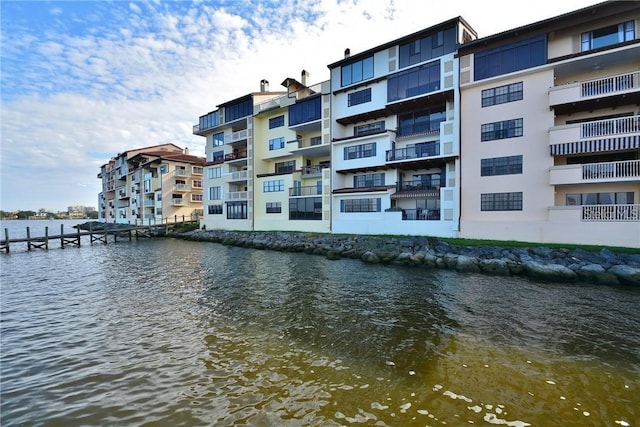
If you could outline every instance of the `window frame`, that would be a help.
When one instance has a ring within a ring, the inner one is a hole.
[[[498,193],[481,193],[480,198],[480,210],[483,212],[508,211],[523,211],[523,192],[500,192]]]

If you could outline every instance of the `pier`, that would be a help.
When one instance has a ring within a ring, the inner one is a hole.
[[[32,236],[30,227],[26,226],[26,237],[11,238],[7,228],[4,229],[4,235],[2,240],[0,240],[0,252],[9,253],[12,245],[26,243],[26,247],[27,251],[38,249],[48,250],[51,244],[59,242],[60,248],[71,247],[80,247],[82,243],[82,238],[88,236],[89,244],[100,242],[104,244],[121,240],[126,240],[130,241],[134,239],[157,236],[166,234],[169,230],[169,224],[167,223],[144,225],[114,225],[105,223],[103,227],[94,230],[89,222],[89,230],[83,230],[78,227],[74,232],[65,232],[64,225],[60,225],[60,229],[59,234],[49,234],[49,227],[45,227],[44,236]]]

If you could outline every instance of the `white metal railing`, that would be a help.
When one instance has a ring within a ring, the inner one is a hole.
[[[231,133],[224,136],[224,141],[226,144],[236,142],[247,138],[248,133],[246,129],[244,130],[243,130]]]
[[[585,81],[581,82],[581,96],[584,97],[596,96],[616,92],[620,92],[640,88],[640,71],[633,72]]]
[[[174,188],[175,188],[176,191],[187,191],[189,188],[188,184],[184,184],[180,183],[181,184],[175,184]]]
[[[173,171],[173,176],[178,176],[185,177],[190,176],[189,170],[185,169],[178,168]]]
[[[580,124],[580,134],[582,138],[589,138],[613,135],[617,135],[637,132],[640,131],[640,115],[610,119],[594,121],[583,123]]]
[[[246,191],[240,191],[236,192],[230,192],[225,194],[225,200],[247,200],[247,196],[248,192]]]
[[[582,205],[582,221],[589,222],[621,222],[640,221],[640,204],[618,204],[614,205]]]
[[[640,160],[632,160],[628,161],[623,161],[602,163],[584,164],[582,166],[582,179],[586,180],[595,179],[627,178],[635,178],[640,177]]]
[[[246,180],[248,176],[248,171],[238,171],[236,172],[232,172],[231,175],[231,180],[233,181],[242,180]]]
[[[178,198],[173,198],[172,200],[172,204],[175,205],[185,205],[186,203],[186,199]]]

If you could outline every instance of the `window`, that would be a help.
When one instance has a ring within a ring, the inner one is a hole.
[[[203,195],[201,194],[192,194],[191,196],[191,200],[194,201],[200,202],[203,201]]]
[[[398,136],[403,136],[419,134],[438,131],[440,130],[440,123],[446,120],[446,107],[443,105],[423,110],[400,115],[398,118],[399,122],[398,127]]]
[[[518,137],[523,136],[523,118],[517,119],[509,120],[481,125],[481,141],[487,141]]]
[[[370,143],[353,146],[348,147],[344,147],[344,160],[348,160],[360,158],[372,157],[376,156],[376,142]]]
[[[376,173],[374,174],[370,174],[358,175],[354,176],[354,188],[363,188],[383,186],[385,185],[385,173]]]
[[[162,174],[168,173],[168,165],[166,164],[162,164],[159,169],[159,173]],[[146,174],[145,175],[146,177]]]
[[[634,22],[633,20],[622,23],[602,28],[588,32],[582,33],[581,38],[581,48],[583,52],[624,42],[633,40],[635,39]]]
[[[225,122],[230,122],[237,119],[248,116],[253,114],[253,102],[252,98],[247,98],[230,104],[224,107],[225,111]]]
[[[387,81],[387,100],[390,102],[420,95],[439,90],[440,86],[440,61],[435,61],[397,73],[389,77]]]
[[[634,204],[634,192],[608,192],[606,193],[570,193],[566,195],[566,206],[591,205],[595,205],[630,204]]]
[[[354,126],[354,136],[356,137],[360,136],[364,136],[377,133],[385,130],[385,121],[379,121],[372,123]]]
[[[217,205],[208,205],[208,214],[214,215],[223,213],[223,206],[219,204]]]
[[[349,213],[360,212],[381,212],[381,198],[368,198],[366,199],[353,199],[341,200],[340,209],[341,212]]]
[[[223,161],[224,159],[224,151],[217,151],[211,153],[211,161]]]
[[[362,90],[348,94],[348,106],[352,106],[365,103],[371,101],[371,87],[366,89]]]
[[[546,40],[546,36],[538,36],[515,43],[506,45],[480,52],[475,53],[474,58],[474,78],[476,81],[517,71],[545,64],[547,60]]]
[[[508,193],[489,193],[481,194],[481,211],[507,211],[522,210],[523,200],[522,201],[523,193],[521,192],[512,192]]]
[[[432,59],[455,51],[457,44],[457,31],[455,27],[452,27],[409,42],[399,46],[399,67],[402,68]]]
[[[341,73],[343,87],[365,80],[373,78],[374,74],[374,67],[373,56],[371,56],[355,62],[342,66]]]
[[[263,184],[263,192],[277,192],[284,191],[284,180],[271,180],[269,181],[264,181]]]
[[[222,191],[221,187],[217,186],[215,187],[209,187],[209,200],[221,200],[222,198]]]
[[[208,178],[210,179],[221,178],[222,176],[222,167],[213,167],[207,169],[208,173]]]
[[[278,138],[274,138],[269,140],[269,150],[275,150],[284,148],[285,142],[285,141],[284,137],[280,137]]]
[[[192,185],[193,188],[202,188],[202,181],[200,180],[193,180]]]
[[[203,116],[199,117],[199,130],[202,130],[214,127],[219,125],[220,123],[219,115],[219,111],[214,111]]]
[[[481,176],[494,176],[498,175],[521,174],[522,172],[522,165],[523,155],[513,156],[483,159],[481,161]]]
[[[215,147],[224,145],[225,141],[224,138],[224,134],[225,133],[222,132],[212,135],[212,146],[214,146]]]
[[[293,126],[299,124],[315,120],[319,120],[321,117],[321,98],[318,96],[301,101],[289,107],[289,126]]]
[[[306,197],[304,198],[293,198],[289,199],[289,220],[322,220],[322,197]]]
[[[267,202],[266,205],[266,212],[267,214],[272,213],[281,213],[282,209],[281,206],[281,202]]]
[[[284,126],[284,115],[282,115],[277,117],[271,118],[269,120],[269,129],[277,128],[280,127]]]
[[[482,91],[482,107],[486,107],[494,105],[516,101],[523,99],[523,83],[521,82],[511,84],[485,90]]]
[[[247,219],[247,202],[228,202],[227,205],[227,219]]]
[[[292,173],[295,171],[295,160],[290,160],[292,161],[279,162],[275,164],[275,173],[279,174]]]

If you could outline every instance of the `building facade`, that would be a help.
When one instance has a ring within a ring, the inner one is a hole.
[[[640,247],[640,41],[638,37],[640,10],[637,2],[607,2],[469,43],[460,47],[461,137],[461,197],[462,201],[460,237],[550,243],[567,243]]]
[[[458,87],[458,61],[456,53],[459,46],[476,38],[476,32],[461,18],[456,18],[355,55],[346,50],[343,60],[329,65],[331,80],[332,196],[332,231],[338,233],[424,235],[454,237],[458,236],[460,208],[460,103]]]
[[[189,155],[187,151],[171,143],[125,151],[119,154],[102,166],[98,176],[102,181],[102,191],[99,195],[99,219],[108,222],[139,224],[170,222],[201,219],[203,214],[203,169],[205,161],[203,157]]]

